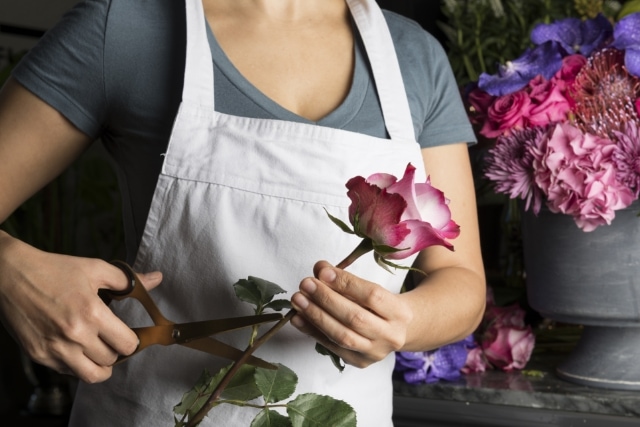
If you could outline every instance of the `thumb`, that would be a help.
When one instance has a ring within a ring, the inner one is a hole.
[[[153,289],[158,286],[161,282],[163,277],[162,273],[159,271],[153,271],[146,273],[137,273],[138,277],[146,289],[149,290]]]

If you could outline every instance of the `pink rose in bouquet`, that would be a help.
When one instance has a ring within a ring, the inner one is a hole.
[[[561,69],[551,78],[551,83],[560,89],[565,95],[570,93],[566,90],[572,87],[579,72],[588,60],[582,55],[578,54],[573,54],[563,57]],[[573,108],[574,102],[570,95],[567,98]]]
[[[528,94],[523,90],[495,99],[487,110],[487,120],[479,133],[489,138],[494,138],[508,132],[512,129],[517,128],[523,128],[528,121],[531,105],[531,100]]]
[[[531,81],[528,86],[531,103],[528,118],[528,126],[544,126],[565,120],[570,109],[570,102],[558,85],[551,81],[545,80],[542,76],[538,76]]]

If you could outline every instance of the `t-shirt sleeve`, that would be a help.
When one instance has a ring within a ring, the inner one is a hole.
[[[387,11],[385,12],[400,64],[402,75],[409,99],[418,141],[423,148],[461,142],[476,143],[476,137],[465,110],[459,89],[444,49],[437,39],[413,21],[405,17]]]
[[[97,137],[101,130],[106,108],[104,84],[103,61],[105,27],[110,0],[86,0],[80,2],[64,15],[60,22],[46,32],[42,38],[23,58],[13,71],[12,76],[30,91],[57,110],[80,130],[91,137]]]
[[[460,142],[475,143],[476,137],[465,110],[461,97],[460,91],[452,71],[445,51],[434,38],[431,47],[433,53],[431,61],[434,71],[432,78],[432,85],[429,92],[431,94],[423,129],[419,137],[419,143],[424,147]]]

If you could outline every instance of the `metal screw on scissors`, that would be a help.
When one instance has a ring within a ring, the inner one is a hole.
[[[116,260],[111,263],[121,269],[127,277],[129,282],[128,287],[121,291],[102,289],[98,292],[100,296],[108,305],[112,300],[121,300],[127,298],[134,298],[145,308],[155,326],[131,328],[139,338],[138,348],[131,355],[118,357],[117,364],[123,361],[152,345],[158,344],[167,346],[177,344],[202,351],[231,360],[236,361],[243,355],[243,351],[210,337],[220,333],[279,320],[283,317],[278,313],[190,322],[186,323],[175,323],[169,320],[163,315],[130,266],[125,262]],[[269,369],[276,369],[275,366],[259,358],[251,356],[247,363],[252,365]]]

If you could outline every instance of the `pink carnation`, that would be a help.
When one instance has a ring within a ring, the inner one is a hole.
[[[617,179],[613,156],[617,145],[611,140],[584,133],[569,124],[558,124],[550,135],[534,153],[535,182],[547,196],[547,205],[551,211],[572,215],[577,225],[585,231],[591,231],[603,224],[610,224],[615,215],[614,211],[628,206],[633,202],[634,196],[630,189]]]

